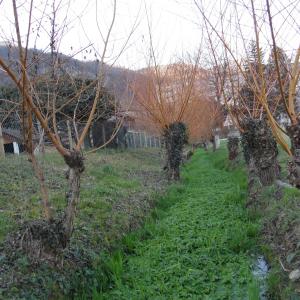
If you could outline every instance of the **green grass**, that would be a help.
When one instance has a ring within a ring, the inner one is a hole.
[[[262,225],[263,223],[262,248],[263,252],[271,267],[267,282],[270,299],[281,300],[300,299],[300,282],[293,283],[289,281],[288,276],[289,272],[284,272],[279,262],[279,258],[286,269],[293,270],[299,267],[300,253],[300,207],[299,203],[300,195],[300,191],[295,188],[282,188],[282,199],[276,199],[275,195],[278,189],[273,185],[263,189],[259,198],[259,202],[255,210],[259,213]],[[286,160],[281,160],[283,166]]]
[[[300,288],[298,284],[290,284],[278,261],[279,254],[285,267],[295,269],[300,258],[300,222],[299,189],[284,189],[282,200],[276,200],[274,194],[277,189],[273,186],[263,189],[257,208],[246,211],[245,207],[247,184],[245,168],[243,161],[233,168],[227,161],[227,152],[224,146],[215,153],[198,151],[184,167],[181,182],[170,186],[164,194],[166,182],[161,171],[162,162],[161,155],[155,150],[122,151],[104,150],[87,156],[86,169],[82,179],[81,199],[70,249],[66,251],[63,269],[45,263],[32,267],[24,255],[16,254],[13,261],[7,260],[1,253],[1,244],[9,233],[15,230],[20,222],[41,217],[41,206],[38,186],[30,165],[25,156],[12,156],[0,161],[0,274],[0,299],[99,299],[241,299],[257,300],[259,292],[258,283],[252,278],[251,269],[252,259],[250,254],[262,250],[272,267],[268,280],[270,299],[300,299],[295,290]],[[49,153],[44,157],[39,158],[45,169],[51,201],[59,212],[64,208],[65,202],[66,181],[64,177],[65,164],[56,153]],[[283,180],[286,176],[286,155],[280,151],[279,160],[283,170]]]
[[[14,231],[24,221],[42,217],[41,204],[38,183],[33,173],[32,168],[25,155],[15,156],[8,156],[4,159],[0,159],[0,277],[0,299],[43,299],[53,294],[52,299],[62,299],[67,296],[72,297],[83,289],[93,285],[96,276],[95,271],[100,264],[103,269],[106,261],[98,256],[117,247],[118,242],[130,231],[139,227],[152,208],[156,193],[162,193],[166,185],[161,169],[162,163],[162,157],[157,149],[147,149],[120,151],[104,149],[93,154],[88,155],[85,161],[86,169],[82,177],[81,186],[81,197],[75,223],[75,229],[70,248],[65,254],[64,269],[55,268],[50,264],[44,264],[37,266],[33,270],[31,265],[18,262],[28,261],[23,254],[18,254],[12,259],[2,256],[1,247],[8,234]],[[65,206],[65,193],[67,189],[67,182],[64,175],[66,167],[61,157],[55,153],[48,153],[43,157],[38,157],[44,169],[51,202],[57,212],[61,212]]]
[[[122,258],[113,258],[116,271],[112,271],[115,277],[113,285],[104,293],[94,293],[94,299],[253,299],[257,299],[258,289],[252,277],[250,253],[254,249],[259,228],[258,224],[250,219],[244,206],[245,200],[245,174],[239,170],[230,172],[226,170],[225,153],[224,149],[216,153],[197,152],[183,170],[183,179],[181,183],[170,187],[167,193],[160,201],[156,209],[145,225],[143,229],[123,239],[124,252]]]
[[[126,151],[103,150],[88,156],[85,162],[86,166],[86,171],[83,175],[82,181],[81,200],[79,207],[79,217],[76,222],[81,227],[85,225],[86,221],[95,223],[94,225],[104,224],[116,206],[126,198],[138,198],[161,188],[164,184],[161,172],[161,158],[156,150]],[[0,225],[0,243],[7,235],[21,221],[41,217],[41,202],[38,184],[30,164],[25,155],[17,156],[12,155],[0,160],[1,173],[0,178]],[[44,168],[51,201],[57,211],[64,209],[65,203],[66,181],[64,174],[66,167],[61,157],[55,153],[49,153],[38,158]]]

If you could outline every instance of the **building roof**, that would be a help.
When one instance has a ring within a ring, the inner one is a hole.
[[[12,142],[14,141],[20,144],[24,143],[23,142],[23,137],[21,131],[16,129],[7,128],[3,127],[5,128],[2,128],[2,134],[4,138],[11,141]]]

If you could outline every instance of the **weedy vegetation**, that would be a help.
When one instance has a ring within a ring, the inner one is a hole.
[[[228,171],[228,166],[224,158],[226,154],[224,150],[214,153],[205,153],[201,150],[195,154],[182,173],[182,182],[170,186],[165,194],[159,201],[151,216],[146,222],[144,227],[123,240],[123,255],[122,260],[117,256],[111,256],[118,268],[114,273],[117,279],[110,289],[96,294],[94,299],[254,299],[258,299],[259,288],[252,274],[250,253],[256,252],[257,238],[260,227],[259,222],[250,217],[245,209],[246,193],[246,178],[243,170]],[[123,261],[121,273],[119,262]]]
[[[0,235],[1,240],[0,253],[0,298],[9,299],[34,299],[74,297],[83,289],[90,297],[97,278],[102,278],[103,269],[116,270],[117,266],[112,260],[106,260],[108,252],[114,251],[117,247],[117,241],[121,240],[127,232],[134,230],[143,223],[145,217],[154,205],[156,195],[164,190],[166,181],[161,171],[162,156],[158,150],[120,151],[107,149],[89,155],[86,161],[87,171],[83,177],[81,199],[75,225],[74,237],[71,242],[71,246],[55,261],[31,261],[23,252],[16,249],[10,243],[10,236],[25,223],[39,216],[41,209],[38,185],[29,162],[24,155],[8,157],[0,161],[1,171],[0,218],[1,222]],[[58,215],[63,210],[67,188],[64,177],[65,166],[62,158],[55,153],[48,153],[38,158],[46,171],[47,184],[50,192],[50,198],[55,205]],[[101,279],[96,286],[105,284]]]

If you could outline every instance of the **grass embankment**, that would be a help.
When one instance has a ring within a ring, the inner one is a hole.
[[[128,236],[123,242],[124,248],[123,254],[119,252],[112,256],[107,266],[111,273],[114,284],[109,291],[94,294],[94,299],[211,299],[258,299],[258,288],[252,276],[250,253],[256,244],[256,238],[259,228],[258,224],[250,220],[245,209],[245,195],[246,183],[245,172],[241,169],[231,172],[225,170],[226,151],[224,149],[216,153],[205,153],[201,150],[196,153],[183,171],[183,179],[181,183],[170,187],[166,195],[160,200],[157,208],[154,212],[156,218],[148,220],[143,229]]]
[[[251,212],[259,218],[262,225],[261,237],[262,251],[267,259],[271,267],[269,273],[267,280],[269,298],[273,300],[300,300],[300,284],[299,280],[294,283],[289,280],[288,276],[291,271],[300,268],[300,189],[283,187],[280,191],[276,185],[271,186],[263,188],[254,206],[250,208]],[[281,179],[288,183],[287,174],[287,163],[289,158],[286,153],[280,149],[278,158],[281,168]]]
[[[86,162],[87,167],[82,180],[82,191],[75,232],[70,249],[65,253],[63,266],[46,263],[32,264],[23,253],[16,251],[7,256],[3,251],[5,237],[23,222],[40,216],[41,208],[38,185],[26,156],[12,156],[0,161],[1,172],[0,179],[0,299],[87,299],[93,294],[94,299],[236,299],[258,299],[258,288],[251,275],[249,253],[256,241],[257,230],[260,226],[264,253],[272,266],[268,280],[270,299],[299,299],[299,286],[288,281],[288,271],[283,271],[278,259],[290,271],[298,267],[300,259],[300,208],[299,204],[300,192],[295,189],[283,188],[281,200],[276,200],[274,196],[277,192],[275,185],[264,189],[255,206],[247,213],[244,207],[246,194],[246,180],[244,167],[240,165],[233,170],[229,170],[227,162],[227,151],[223,148],[214,153],[198,152],[183,170],[183,180],[178,184],[172,185],[164,197],[158,196],[166,184],[161,173],[162,159],[156,150],[124,151],[102,151],[89,156]],[[51,199],[58,211],[64,207],[66,184],[63,161],[56,154],[47,154],[41,161],[45,168]],[[281,152],[280,157],[284,180],[287,157]],[[152,209],[152,213],[141,230],[136,230],[142,224]]]
[[[64,254],[63,259],[59,259],[57,264],[46,262],[32,262],[22,253],[9,248],[9,244],[5,240],[8,234],[14,231],[25,221],[41,217],[41,203],[38,184],[33,173],[32,168],[25,155],[15,156],[8,156],[0,161],[0,299],[57,299],[72,298],[88,287],[92,290],[103,261],[101,254],[114,248],[119,240],[127,233],[139,227],[143,222],[145,217],[153,207],[156,194],[161,192],[166,184],[161,169],[162,159],[158,150],[144,149],[136,151],[124,151],[104,150],[88,156],[85,162],[86,170],[83,175],[82,182],[81,199],[76,219],[75,230],[70,247]],[[57,154],[48,153],[43,157],[39,158],[44,168],[49,189],[51,202],[58,212],[62,211],[65,205],[66,180],[64,175],[66,167],[63,161]]]

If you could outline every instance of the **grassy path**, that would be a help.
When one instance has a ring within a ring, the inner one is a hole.
[[[154,221],[147,222],[144,229],[137,234],[128,237],[125,242],[132,252],[122,261],[120,257],[111,261],[111,269],[114,274],[115,284],[111,291],[101,295],[95,295],[93,299],[209,299],[213,300],[224,299],[256,299],[256,290],[251,273],[251,260],[248,252],[256,243],[255,238],[258,231],[258,225],[250,221],[244,206],[244,189],[239,186],[245,187],[245,177],[241,171],[229,172],[224,169],[225,152],[221,151],[213,154],[200,151],[195,154],[183,171],[183,179],[181,184],[172,186],[166,195],[160,202],[160,207],[157,211],[158,218]]]

